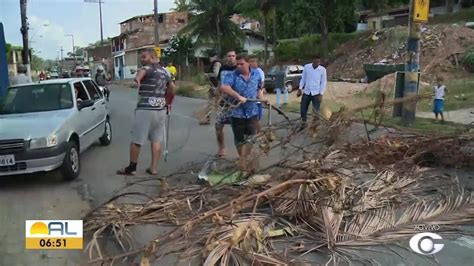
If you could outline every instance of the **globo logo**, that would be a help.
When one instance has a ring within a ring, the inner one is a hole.
[[[422,232],[424,233],[419,233],[415,235],[410,239],[409,244],[410,248],[417,253],[423,255],[430,255],[435,254],[439,252],[443,249],[444,245],[445,244],[439,243],[442,238],[440,235],[434,233],[428,232]]]

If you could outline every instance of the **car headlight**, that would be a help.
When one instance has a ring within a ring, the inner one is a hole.
[[[30,142],[30,149],[36,149],[52,147],[57,145],[57,135],[53,134],[54,135],[51,135],[46,138],[40,138],[32,139]]]

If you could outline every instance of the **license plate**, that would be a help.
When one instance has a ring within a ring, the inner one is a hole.
[[[14,155],[0,155],[0,166],[8,166],[15,165],[15,159]]]

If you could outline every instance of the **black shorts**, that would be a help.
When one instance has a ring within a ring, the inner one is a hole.
[[[231,126],[233,131],[234,137],[234,142],[236,146],[238,146],[242,145],[249,136],[251,136],[256,135],[257,131],[258,117],[256,116],[248,119],[236,118],[232,117],[231,120]]]

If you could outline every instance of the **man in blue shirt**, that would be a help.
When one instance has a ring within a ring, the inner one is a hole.
[[[302,127],[305,127],[307,120],[307,115],[309,104],[312,103],[313,108],[315,112],[319,112],[324,92],[325,92],[327,84],[327,77],[326,68],[321,65],[321,61],[319,56],[314,56],[313,62],[304,66],[302,77],[297,95],[299,97],[303,95],[301,102],[301,110]]]
[[[232,110],[231,117],[231,124],[234,135],[234,140],[239,156],[245,158],[251,151],[251,146],[245,144],[245,139],[257,133],[257,127],[259,111],[257,102],[247,101],[247,99],[259,99],[263,102],[267,102],[263,95],[262,86],[263,81],[258,71],[250,68],[248,57],[240,55],[237,58],[237,70],[226,76],[223,80],[220,88],[221,92],[225,93],[241,104]]]

